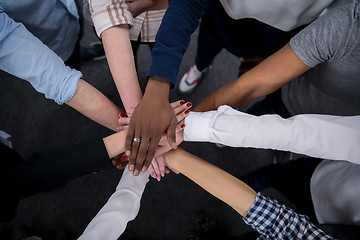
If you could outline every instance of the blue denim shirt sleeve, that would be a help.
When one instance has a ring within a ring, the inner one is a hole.
[[[23,24],[16,22],[12,19],[4,12],[0,10],[0,69],[5,71],[17,77],[27,81],[39,92],[45,94],[45,98],[53,99],[57,104],[62,104],[70,100],[74,94],[76,90],[78,82],[82,75],[79,71],[74,70],[65,65],[62,59],[58,56],[38,39],[25,28]]]
[[[164,16],[156,37],[155,45],[152,51],[152,62],[147,74],[147,78],[154,76],[160,77],[169,80],[174,85],[176,84],[177,76],[182,59],[183,56],[190,42],[190,36],[195,31],[199,24],[200,19],[204,13],[207,0],[169,0],[169,6]]]

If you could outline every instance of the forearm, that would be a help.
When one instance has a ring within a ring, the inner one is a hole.
[[[244,183],[226,172],[207,162],[181,149],[173,150],[163,155],[169,167],[179,171],[186,176],[213,195],[225,202],[235,209],[240,215],[245,216],[251,207],[256,197],[256,193]],[[123,152],[125,139],[127,132],[123,131],[104,138],[104,143],[110,158]]]
[[[171,0],[169,6],[162,20],[162,22],[156,36],[156,40],[154,48],[152,50],[152,61],[147,74],[147,77],[154,76],[160,77],[168,80],[175,85],[182,58],[190,42],[190,36],[195,31],[199,24],[200,19],[204,13],[207,0],[199,0],[195,1],[189,0]]]
[[[125,139],[127,132],[127,130],[126,130],[116,133],[104,138],[103,140],[110,159],[124,152],[125,150]]]
[[[80,79],[78,83],[77,88],[74,95],[66,104],[78,111],[87,117],[100,124],[112,130],[116,131],[119,112],[123,111],[113,103],[105,96],[99,91],[88,83],[81,79]]]
[[[156,98],[163,101],[164,99],[167,103],[168,102],[170,87],[170,83],[168,80],[158,77],[150,77],[150,78],[146,87],[144,97],[147,98]]]
[[[169,167],[177,170],[196,183],[210,193],[235,209],[240,215],[245,216],[254,202],[256,197],[256,193],[251,188],[241,181],[228,173],[213,165],[181,149],[173,150],[164,155],[165,160]]]
[[[133,111],[142,98],[142,93],[138,81],[137,76],[132,49],[130,42],[129,36],[128,25],[119,25],[106,29],[101,35],[106,55],[111,72],[118,91],[126,111],[128,115],[131,115]]]
[[[337,160],[347,160],[355,163],[359,163],[360,150],[358,147],[360,136],[360,131],[358,127],[360,120],[360,116],[346,116],[348,117],[326,115],[308,114],[300,114],[288,119],[284,119],[277,115],[271,115],[255,116],[235,110],[227,106],[221,106],[217,111],[199,112],[192,112],[185,120],[184,137],[185,141],[207,142],[218,143],[228,146],[235,147],[248,147],[289,151],[314,157]]]
[[[228,105],[235,108],[245,105],[256,99],[269,94],[275,91],[296,77],[300,75],[309,69],[297,56],[291,48],[289,43],[277,52],[263,61],[258,65],[244,74],[236,80],[219,89],[205,99],[198,105],[194,109],[196,112],[214,110],[223,105]]]

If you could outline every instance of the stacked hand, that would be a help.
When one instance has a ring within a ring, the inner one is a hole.
[[[168,139],[168,135],[164,133],[161,138],[156,149],[155,156],[152,160],[148,168],[150,175],[158,180],[160,180],[165,174],[171,171],[166,167],[162,154],[172,149],[169,143]],[[176,145],[180,144],[183,140],[183,130],[185,126],[184,122],[184,118],[188,115],[190,111],[188,109],[193,105],[182,100],[170,104],[176,117],[177,122],[176,131]],[[118,127],[118,131],[121,131],[129,127],[130,118],[125,115],[122,112],[119,116]],[[113,163],[117,168],[121,169],[125,168],[129,161],[128,156],[125,155],[114,158]],[[179,172],[173,171],[177,174]]]

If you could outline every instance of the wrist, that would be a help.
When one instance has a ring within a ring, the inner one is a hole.
[[[145,91],[144,97],[148,96],[151,97],[157,96],[158,97],[161,99],[166,99],[167,102],[168,100],[170,88],[170,83],[168,80],[158,77],[150,77]]]

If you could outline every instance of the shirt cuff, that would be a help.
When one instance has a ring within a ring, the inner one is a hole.
[[[131,172],[126,168],[125,168],[121,179],[117,187],[116,188],[117,191],[122,188],[124,188],[133,189],[131,190],[141,196],[144,190],[146,185],[149,180],[149,173],[148,171],[144,172],[139,172],[141,173],[137,176],[134,176],[132,172]]]
[[[147,74],[146,77],[147,81],[150,77],[154,76],[162,78],[168,80],[171,84],[171,88],[173,88],[176,84],[177,77],[182,58],[171,53],[166,52],[162,51],[158,51],[154,48],[152,51],[152,60]]]
[[[207,112],[191,112],[188,117],[185,118],[184,140],[187,141],[208,142],[210,139],[210,135],[211,125],[215,116],[216,116],[217,111],[209,111]]]
[[[280,212],[281,206],[277,201],[264,196],[260,193],[258,193],[254,202],[252,206],[247,214],[243,219],[246,224],[251,226],[254,230],[258,231],[260,234],[264,234],[268,233],[271,228],[278,218]]]
[[[92,21],[93,21],[97,35],[101,38],[101,33],[107,29],[114,26],[128,24],[130,27],[133,26],[133,17],[125,1],[120,1],[111,4],[97,5],[91,5],[90,8]]]

